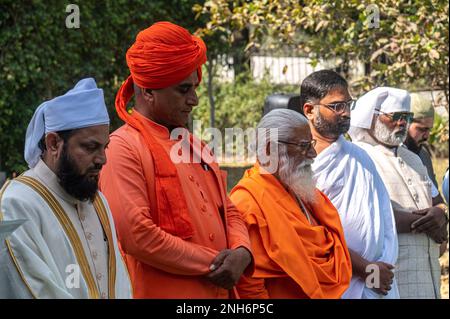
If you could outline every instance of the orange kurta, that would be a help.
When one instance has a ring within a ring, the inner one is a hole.
[[[300,209],[294,197],[289,193],[285,189],[275,177],[269,174],[260,174],[260,167],[256,165],[251,169],[247,170],[243,178],[232,191],[230,197],[242,214],[249,230],[253,255],[255,259],[255,273],[251,276],[244,275],[238,285],[239,295],[243,298],[340,298],[349,285],[352,273],[350,257],[345,241],[338,213],[335,208],[324,194],[316,189],[317,199],[316,203],[305,205],[313,217],[311,225]]]
[[[111,134],[111,141],[107,151],[107,163],[102,170],[100,181],[100,188],[108,200],[114,217],[119,241],[131,277],[135,298],[229,298],[229,292],[214,285],[203,277],[209,272],[209,266],[219,251],[228,248],[232,249],[242,246],[250,250],[250,244],[247,229],[239,213],[226,195],[226,184],[224,179],[217,180],[211,169],[199,163],[180,163],[175,165],[186,202],[194,233],[192,237],[185,240],[164,231],[152,220],[151,214],[156,208],[156,196],[152,154],[146,146],[143,136],[135,129],[126,124]],[[179,141],[170,140],[168,130],[134,111],[134,115],[140,118],[150,130],[153,136],[169,154],[172,146]],[[148,192],[148,184],[153,191]]]

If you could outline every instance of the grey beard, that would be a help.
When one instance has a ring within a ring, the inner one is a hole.
[[[404,142],[406,138],[408,130],[407,126],[404,131],[402,133],[390,131],[388,127],[377,118],[375,124],[373,133],[377,140],[387,145],[393,146],[397,146]]]
[[[308,159],[304,160],[301,164],[295,167],[291,162],[286,156],[281,156],[279,166],[279,175],[280,181],[288,187],[300,198],[304,201],[310,203],[314,203],[316,200],[316,195],[315,191],[316,187],[316,183],[313,176],[314,176],[311,166],[313,161]]]

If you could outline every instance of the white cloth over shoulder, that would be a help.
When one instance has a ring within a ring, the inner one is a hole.
[[[407,91],[400,89],[388,87],[378,87],[366,93],[357,100],[354,107],[351,111],[351,126],[369,129],[372,124],[373,116],[376,109],[385,113],[398,112],[409,112],[410,110],[411,99],[410,95]]]
[[[104,100],[103,90],[98,88],[93,78],[87,78],[79,81],[74,88],[70,90],[65,94],[43,103],[37,108],[28,126],[26,134],[24,157],[31,169],[38,163],[41,153],[38,143],[46,133],[88,127],[98,125],[109,124],[109,118],[106,106]]]
[[[326,194],[338,211],[342,222],[345,237],[348,247],[370,262],[380,261],[395,265],[398,254],[398,243],[394,217],[388,192],[373,162],[364,150],[340,136],[338,140],[332,144],[317,156],[312,166],[317,182],[317,187]],[[363,280],[353,277],[349,287],[341,298],[354,299],[400,298],[395,278],[391,289],[387,296],[379,295],[365,285]]]

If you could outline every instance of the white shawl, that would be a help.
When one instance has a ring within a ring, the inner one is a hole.
[[[398,248],[397,235],[394,217],[388,193],[382,180],[378,173],[373,162],[364,150],[340,136],[338,140],[323,151],[317,156],[312,166],[317,180],[317,187],[326,194],[337,209],[340,215],[345,237],[348,247],[367,260],[373,262],[382,261],[393,265],[397,262]],[[399,298],[398,290],[395,280],[388,295],[384,297],[375,293],[372,289],[366,287],[365,283],[361,279],[353,277],[348,290],[344,293],[343,298],[359,299],[364,298]]]

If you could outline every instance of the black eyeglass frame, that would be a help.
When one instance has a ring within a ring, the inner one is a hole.
[[[301,148],[303,152],[303,154],[305,154],[309,152],[311,148],[314,148],[317,142],[317,140],[313,139],[312,138],[310,142],[295,143],[279,140],[278,143],[293,145]]]
[[[388,117],[391,121],[396,122],[397,122],[403,119],[409,124],[413,122],[414,118],[414,113],[412,112],[398,112],[386,113],[379,110],[375,110],[376,113],[378,114],[382,114]],[[408,118],[406,117],[404,116],[408,116]]]
[[[324,106],[338,114],[343,114],[346,109],[351,110],[354,106],[356,102],[355,98],[350,100],[345,102],[340,102],[325,104],[314,104],[314,106]]]

